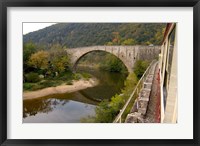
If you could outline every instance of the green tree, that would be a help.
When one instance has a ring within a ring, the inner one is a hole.
[[[57,57],[53,59],[51,63],[52,63],[53,70],[60,73],[64,72],[66,69],[69,69],[69,60],[68,56],[60,56],[62,57]]]
[[[140,60],[136,61],[136,62],[134,66],[134,71],[138,79],[139,78],[140,79],[144,73],[147,68],[149,64],[149,62],[147,61]]]
[[[37,48],[36,50],[36,45],[31,42],[30,42],[23,44],[23,69],[25,73],[28,68],[28,61],[31,55],[36,52]]]
[[[106,70],[112,72],[127,72],[127,70],[125,66],[122,61],[115,56],[111,54],[107,54],[105,57],[105,59],[101,62],[100,67],[102,70]]]
[[[97,108],[96,106],[95,113],[96,111],[95,122],[100,123],[107,123],[111,122],[113,118],[112,119],[112,114],[111,110],[112,110],[110,106],[109,105],[109,101],[107,100],[105,100],[101,102]]]
[[[119,33],[120,32],[114,32],[112,33],[114,38],[113,39],[112,41],[113,45],[120,45],[121,43],[121,37]]]
[[[114,45],[113,42],[107,42],[105,45],[111,46]]]
[[[132,92],[138,81],[138,79],[135,73],[133,72],[134,73],[130,73],[124,83],[125,87],[124,88],[122,91],[125,95],[126,93],[129,94]]]
[[[49,52],[49,60],[51,64],[52,70],[53,72],[57,72],[61,73],[70,68],[70,56],[66,51],[67,48],[66,47],[62,47],[60,44],[56,44],[52,46]]]
[[[119,112],[119,111],[123,106],[125,104],[125,100],[122,96],[118,95],[116,95],[112,97],[110,102],[107,100],[103,100],[96,109],[96,113],[95,122],[102,123],[109,123],[113,122],[114,119]]]
[[[109,42],[113,43],[109,45],[121,45],[122,40],[133,39],[135,40],[137,45],[144,45],[148,40],[152,44],[156,45],[160,45],[163,37],[163,33],[162,30],[166,28],[166,23],[111,23],[59,23],[44,29],[24,35],[23,37],[24,43],[30,40],[35,43],[45,45],[45,48],[49,48],[49,44],[50,45],[58,43],[62,45],[66,45],[70,48],[98,45],[103,45]]]
[[[43,70],[48,68],[48,61],[49,53],[46,51],[39,51],[31,55],[28,61],[28,65],[36,69],[40,69]]]
[[[36,52],[36,45],[31,42],[29,42],[24,44],[23,45],[23,62],[26,63],[26,62],[29,58],[31,55],[32,54]]]
[[[137,44],[135,40],[133,39],[127,39],[123,41],[122,44],[123,45],[133,45]]]

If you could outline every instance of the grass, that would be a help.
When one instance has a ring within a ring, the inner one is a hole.
[[[33,91],[49,87],[54,87],[58,86],[62,84],[71,85],[73,85],[73,80],[78,80],[82,79],[89,80],[89,78],[93,77],[90,74],[86,73],[74,73],[76,74],[69,72],[61,74],[59,76],[46,78],[47,79],[39,81],[35,83],[33,83],[27,82],[23,83],[23,90],[26,91]]]
[[[35,83],[24,83],[23,86],[23,90],[26,91],[33,91],[41,89],[48,87],[55,87],[62,84],[63,83],[65,82],[61,80],[54,81],[56,80],[42,80],[42,81]]]
[[[88,80],[93,76],[90,74],[86,73],[82,73],[82,77],[87,80]]]

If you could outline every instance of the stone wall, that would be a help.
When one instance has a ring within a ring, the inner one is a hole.
[[[135,101],[133,106],[130,112],[127,116],[125,122],[126,123],[143,123],[145,122],[144,117],[145,117],[147,112],[148,106],[150,99],[150,95],[152,90],[152,86],[154,77],[155,69],[157,65],[158,62],[155,62],[150,68],[148,73],[146,77],[144,79],[143,86],[141,90],[140,91],[139,96]]]
[[[127,68],[129,72],[131,72],[133,71],[134,63],[138,60],[152,60],[157,57],[160,52],[160,46],[144,46],[136,45],[134,46],[93,46],[87,47],[75,48],[67,49],[66,51],[72,56],[71,61],[74,67],[72,68],[76,68],[76,64],[77,65],[79,60],[85,55],[93,51],[104,51],[112,54],[119,58],[124,64]]]

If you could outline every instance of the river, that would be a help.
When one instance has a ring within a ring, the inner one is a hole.
[[[77,72],[87,72],[91,74],[99,80],[99,84],[97,86],[74,92],[70,93],[60,94],[56,94],[43,97],[35,99],[25,100],[23,102],[23,123],[80,123],[82,118],[95,115],[95,107],[98,106],[99,101],[103,99],[110,99],[114,95],[120,92],[124,85],[124,81],[126,78],[126,74],[108,72],[106,71],[101,71],[96,69],[86,68],[79,68]]]

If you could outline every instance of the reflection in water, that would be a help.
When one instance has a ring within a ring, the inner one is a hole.
[[[95,113],[94,108],[96,107],[93,105],[87,104],[75,101],[69,100],[63,100],[52,98],[54,99],[42,100],[45,101],[50,101],[47,103],[52,103],[48,105],[47,108],[42,110],[38,109],[35,110],[34,113],[28,108],[25,107],[24,110],[27,110],[25,114],[25,116],[29,116],[28,117],[23,119],[23,122],[28,123],[67,123],[65,122],[72,123],[79,123],[81,118],[82,118],[89,115],[94,115]],[[80,112],[81,110],[81,114]]]
[[[97,86],[71,93],[60,94],[52,95],[47,96],[36,99],[26,100],[23,101],[23,122],[26,123],[79,123],[81,118],[95,115],[95,108],[98,104],[100,99],[110,99],[114,95],[120,92],[123,85],[124,79],[125,81],[126,76],[118,73],[113,73],[102,71],[87,69],[87,71],[97,78],[98,78],[100,82]],[[82,69],[78,71],[82,72]]]
[[[120,93],[124,85],[124,81],[127,75],[125,74],[116,73],[112,72],[103,71],[91,69],[87,69],[87,71],[88,72],[94,76],[99,79],[99,85],[92,88],[88,88],[80,91],[81,93],[82,94],[88,98],[91,98],[99,100],[100,99],[109,99],[114,95]],[[79,72],[83,72],[86,70],[84,67],[83,69],[79,67]]]

